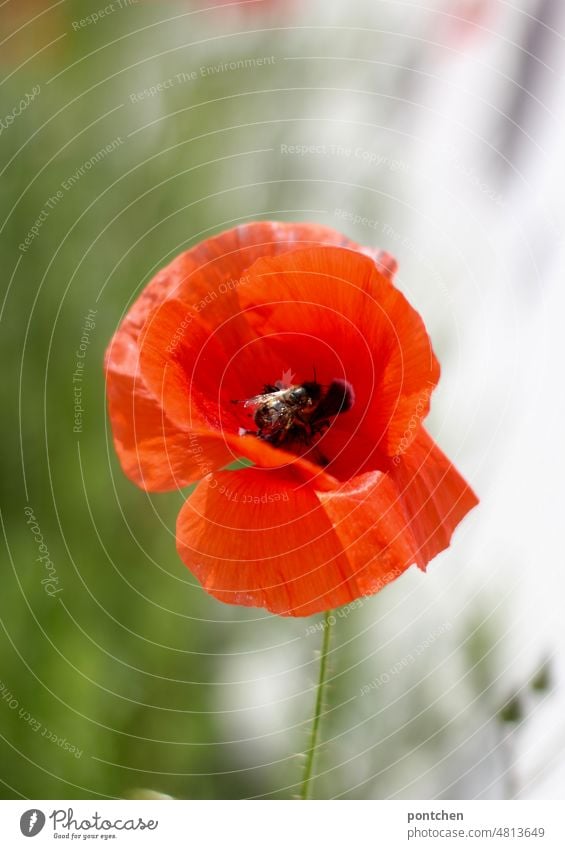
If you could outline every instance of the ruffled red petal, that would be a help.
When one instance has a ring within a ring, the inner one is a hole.
[[[115,446],[125,474],[140,487],[148,491],[165,491],[183,487],[201,478],[216,468],[227,465],[234,458],[223,441],[206,431],[189,433],[175,426],[165,414],[161,405],[147,390],[142,383],[136,384],[135,377],[115,371],[112,378],[108,383],[108,400],[111,413]]]
[[[279,614],[308,615],[375,592],[416,562],[421,568],[449,544],[454,528],[477,502],[474,493],[421,427],[440,371],[422,320],[391,282],[397,264],[389,255],[357,246],[335,231],[311,225],[261,223],[235,228],[181,255],[148,286],[121,324],[105,356],[109,405],[116,448],[126,474],[146,490],[163,490],[201,481],[179,514],[177,533],[179,553],[209,592],[223,601],[262,607]],[[356,401],[348,411],[333,416],[315,445],[275,445],[242,431],[254,429],[253,413],[240,403],[281,379],[299,383],[315,379],[327,387],[337,378],[349,382]],[[215,471],[242,456],[254,462],[255,468],[229,472]]]
[[[139,342],[141,331],[151,314],[171,297],[183,303],[185,310],[197,313],[202,334],[220,324],[232,310],[237,314],[237,285],[246,268],[261,256],[281,253],[311,244],[336,244],[356,248],[355,244],[333,229],[305,223],[254,222],[240,226],[205,241],[176,258],[171,264],[157,274],[130,309],[108,347],[105,362],[109,410],[116,450],[126,474],[138,485],[149,490],[171,489],[201,478],[199,469],[210,463],[214,469],[234,458],[217,434],[201,435],[198,446],[198,462],[194,461],[193,452],[184,450],[190,437],[185,423],[178,425],[162,407],[162,391],[155,393],[148,387],[139,365]],[[395,263],[388,254],[378,253],[374,258],[392,273]],[[201,453],[204,449],[208,455],[203,465]]]
[[[333,476],[342,479],[383,466],[383,458],[397,447],[411,417],[427,415],[430,394],[440,372],[421,319],[370,258],[345,248],[327,247],[300,250],[255,262],[240,281],[236,303],[222,301],[222,315],[216,300],[198,310],[184,299],[169,298],[151,313],[139,338],[141,370],[145,384],[162,407],[167,418],[183,431],[209,429],[228,442],[250,424],[233,402],[259,394],[265,385],[292,373],[297,384],[315,378],[327,386],[337,377],[352,384],[356,401],[352,410],[336,419],[311,453],[299,446],[289,446],[289,463],[301,449],[311,461],[321,464]],[[251,451],[255,462],[274,465],[269,447],[257,448],[248,441],[240,446]],[[213,326],[209,325],[208,305],[216,310]]]
[[[281,615],[307,616],[377,592],[415,563],[424,569],[429,561],[448,545],[456,525],[477,502],[476,496],[426,433],[420,433],[394,472],[372,472],[355,478],[336,489],[320,493],[288,471],[275,472],[257,468],[216,474],[199,484],[182,509],[177,524],[177,544],[180,556],[209,593],[223,602],[261,607]]]
[[[249,425],[249,420],[237,417],[240,407],[231,402],[241,395],[241,378],[239,368],[225,368],[230,359],[230,345],[236,345],[239,338],[243,339],[248,327],[238,314],[226,320],[227,330],[210,335],[205,327],[177,299],[168,299],[152,313],[139,338],[141,371],[145,383],[166,418],[184,437],[184,441],[190,448],[189,466],[183,472],[191,482],[199,480],[208,473],[243,457],[263,467],[276,469],[287,465],[291,460],[296,466],[296,473],[307,480],[315,479],[319,489],[333,488],[337,483],[304,453],[304,458],[296,457],[252,435],[240,436],[241,423]],[[261,366],[269,372],[270,346],[258,338],[261,349]],[[249,359],[242,373],[247,374],[253,371],[255,358],[249,353]],[[232,322],[243,323],[237,334],[230,327]],[[274,357],[270,369],[280,370],[280,362]],[[205,463],[209,466],[203,474],[202,469]],[[240,354],[240,348],[236,346],[236,356]]]
[[[418,560],[418,546],[406,517],[398,491],[390,476],[380,471],[374,471],[356,477],[333,492],[319,493],[319,498],[339,538],[348,559],[351,578],[356,587],[355,597],[374,594],[400,575]]]
[[[439,366],[421,317],[370,259],[358,252],[336,247],[302,249],[279,257],[268,257],[258,260],[247,272],[249,279],[239,296],[240,305],[256,332],[269,339],[271,348],[296,376],[296,382],[312,380],[314,368],[319,382],[328,384],[335,378],[347,380],[355,392],[355,405],[350,411],[335,418],[327,434],[319,443],[319,450],[331,461],[327,471],[342,479],[383,466],[383,457],[394,455],[414,416],[420,421],[428,414],[431,394],[439,378]]]
[[[479,503],[478,498],[456,469],[423,428],[419,428],[404,454],[400,456],[398,464],[392,463],[390,467],[390,475],[397,488],[407,522],[417,544],[417,564],[422,568],[440,552],[448,547],[454,531],[465,515]]]
[[[221,472],[200,483],[182,508],[177,521],[177,545],[180,556],[211,595],[226,603],[263,607],[277,614],[303,616],[343,604],[355,597],[347,579],[348,562],[331,522],[313,489],[292,475],[251,468],[234,472]]]

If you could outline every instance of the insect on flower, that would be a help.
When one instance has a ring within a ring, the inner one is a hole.
[[[236,400],[232,403],[242,403],[244,408],[251,408],[254,421],[257,427],[256,431],[241,429],[242,434],[252,434],[276,445],[291,444],[296,441],[308,445],[329,426],[332,417],[349,410],[353,406],[354,398],[353,390],[346,381],[334,378],[328,387],[322,387],[316,380],[297,385],[285,386],[282,381],[264,387],[264,393],[241,402]]]
[[[180,510],[176,529],[177,549],[183,561],[209,593],[223,602],[262,607],[282,615],[304,616],[343,605],[376,592],[415,564],[422,569],[449,545],[454,530],[478,499],[423,427],[440,371],[423,320],[393,283],[397,263],[388,253],[360,246],[334,230],[309,223],[254,222],[217,235],[184,252],[150,282],[119,325],[106,353],[107,393],[115,447],[125,473],[145,491],[168,491],[197,483]],[[233,470],[233,460],[248,462]]]

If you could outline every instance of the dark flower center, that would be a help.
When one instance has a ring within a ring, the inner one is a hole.
[[[353,406],[355,396],[352,386],[344,379],[334,379],[328,386],[324,386],[315,380],[295,385],[284,385],[281,381],[271,384],[265,385],[263,393],[241,402],[254,422],[255,430],[242,428],[242,434],[252,434],[259,438],[278,446],[294,443],[310,446],[325,430],[334,416],[347,411]]]

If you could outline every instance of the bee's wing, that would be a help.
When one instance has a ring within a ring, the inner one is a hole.
[[[251,397],[242,403],[246,407],[258,407],[263,405],[273,398],[274,393],[266,393]]]
[[[242,400],[234,399],[231,403],[235,404],[239,404],[247,408],[257,408],[272,400],[274,395],[279,393],[266,393],[264,394],[257,395],[248,399]]]

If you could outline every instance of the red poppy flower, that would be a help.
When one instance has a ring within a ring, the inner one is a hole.
[[[309,224],[262,223],[243,225],[204,242],[179,256],[148,285],[122,322],[107,351],[106,367],[109,408],[116,449],[125,473],[144,490],[163,491],[198,483],[178,516],[177,543],[180,556],[210,594],[224,602],[263,607],[282,615],[309,615],[376,592],[415,563],[423,570],[433,557],[448,546],[454,529],[478,499],[422,427],[440,371],[422,320],[391,281],[397,264],[387,253],[362,248],[331,229]],[[230,470],[225,467],[245,458],[248,466]]]

